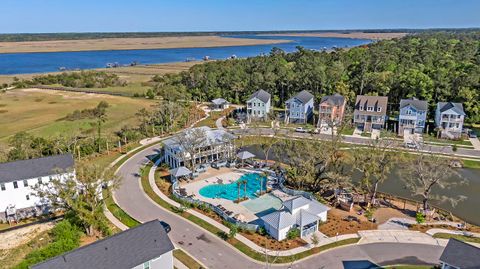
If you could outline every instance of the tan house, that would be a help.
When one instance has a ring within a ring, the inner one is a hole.
[[[322,97],[319,106],[319,119],[317,125],[319,127],[326,125],[337,124],[341,122],[343,118],[345,110],[345,99],[341,94],[335,93],[337,94]]]
[[[380,96],[372,96],[358,95],[355,102],[354,117],[354,122],[357,127],[365,132],[370,132],[374,129],[381,129],[385,126],[388,97]]]

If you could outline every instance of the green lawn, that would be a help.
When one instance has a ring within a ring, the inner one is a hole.
[[[475,243],[480,244],[480,238],[478,237],[470,237],[462,235],[458,235],[445,233],[438,233],[433,236],[434,238],[447,239],[453,238],[461,241]]]
[[[173,252],[174,257],[181,262],[190,269],[203,269],[204,267],[191,257],[185,252],[180,249],[175,249]]]
[[[467,160],[463,160],[463,167],[466,168],[476,169],[480,169],[480,159],[479,161]]]
[[[450,145],[464,146],[468,146],[472,147],[472,145],[470,141],[468,140],[455,140],[439,139],[431,136],[425,135],[424,137],[424,141],[428,143],[428,142],[432,142],[441,144]]]

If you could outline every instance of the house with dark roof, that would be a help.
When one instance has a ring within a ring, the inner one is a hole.
[[[173,269],[173,254],[174,246],[168,236],[164,228],[159,220],[153,220],[106,238],[55,257],[44,262],[32,266],[31,269],[83,269],[87,268],[118,269]]]
[[[406,133],[411,134],[417,133],[420,134],[424,132],[426,121],[428,109],[428,102],[415,98],[409,99],[401,99],[400,104],[400,111],[398,120],[399,124],[398,130],[398,134],[402,136]]]
[[[386,120],[386,113],[387,109],[388,97],[380,96],[375,96],[357,95],[355,103],[354,112],[354,124],[360,129],[365,132],[370,132],[374,129],[381,129],[384,127]]]
[[[304,124],[313,117],[314,103],[314,97],[309,91],[303,90],[291,98],[286,101],[285,106],[285,121],[289,123],[302,123]]]
[[[211,107],[214,110],[223,110],[228,108],[230,104],[228,101],[222,98],[216,98],[211,101],[212,104]]]
[[[319,222],[327,222],[327,213],[330,208],[315,200],[308,199],[302,196],[299,196],[283,202],[280,209],[271,213],[261,217],[265,229],[271,236],[280,241],[286,239],[288,232],[292,229],[300,229],[300,236],[303,238],[313,233],[318,230]]]
[[[337,93],[333,95],[323,96],[320,102],[319,107],[319,119],[317,125],[319,128],[326,125],[335,125],[341,122],[344,116],[345,108],[345,102],[346,104],[345,98],[341,95]]]
[[[46,183],[54,179],[61,180],[75,176],[74,167],[74,160],[72,154],[64,154],[52,156],[4,163],[0,163],[0,220],[16,220],[45,212],[48,206],[46,202],[39,197],[32,195],[33,187],[37,184]]]
[[[462,103],[446,102],[438,102],[435,114],[435,119],[436,127],[440,129],[442,138],[456,139],[461,138],[463,128],[464,120],[466,115],[464,111]]]
[[[252,94],[246,102],[247,104],[247,117],[249,121],[252,119],[267,119],[269,113],[271,109],[271,94],[263,90],[258,90]]]
[[[474,246],[465,242],[460,241],[456,239],[449,239],[449,240],[439,260],[440,260],[441,268],[444,269],[476,269],[480,268],[480,248]]]

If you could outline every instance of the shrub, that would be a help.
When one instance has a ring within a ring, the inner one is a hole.
[[[425,217],[423,213],[419,212],[417,212],[416,215],[416,220],[418,224],[421,224],[425,222]]]
[[[300,230],[297,228],[292,228],[292,229],[288,231],[287,236],[288,239],[294,239],[300,236]]]
[[[452,147],[452,151],[456,152],[458,149],[457,145],[455,144],[453,144]]]
[[[258,230],[258,233],[263,236],[266,235],[267,232],[266,231],[265,227],[261,226]]]
[[[231,238],[235,237],[235,236],[238,232],[238,226],[236,225],[231,225],[230,228],[229,235],[228,233],[229,238]]]

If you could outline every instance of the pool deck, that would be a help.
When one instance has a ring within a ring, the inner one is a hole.
[[[231,168],[224,168],[218,169],[209,168],[206,172],[201,174],[198,178],[193,181],[181,183],[180,187],[185,188],[188,195],[193,195],[195,199],[207,202],[213,205],[221,205],[229,211],[234,212],[234,215],[241,214],[244,216],[245,222],[251,222],[257,220],[258,218],[255,214],[242,205],[242,203],[238,204],[230,200],[221,198],[208,198],[203,196],[199,193],[200,189],[208,185],[217,184],[218,180],[222,180],[224,184],[229,184],[239,179],[243,174],[256,172],[252,170],[243,170]],[[278,190],[271,192],[283,201],[288,195]]]

